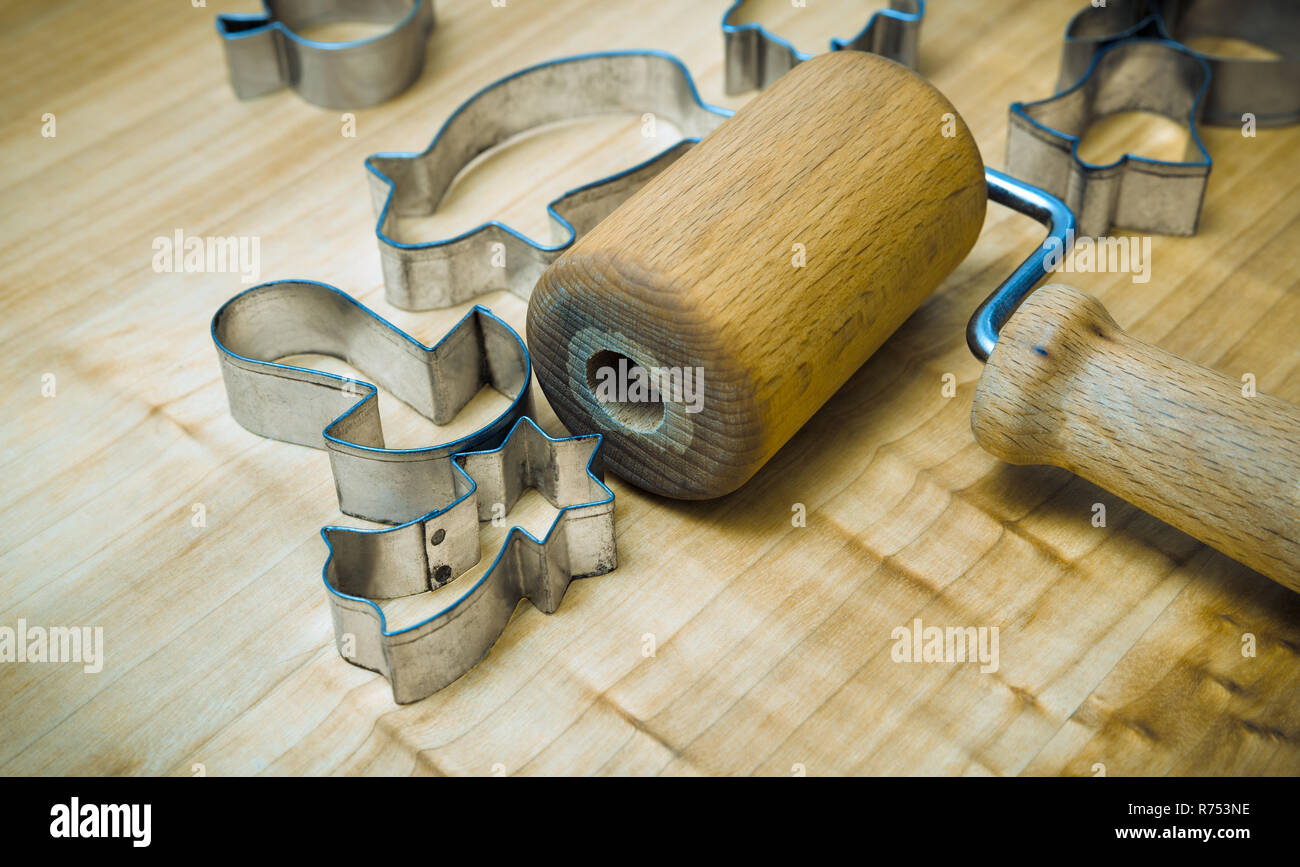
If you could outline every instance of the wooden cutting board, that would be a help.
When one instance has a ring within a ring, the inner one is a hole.
[[[304,277],[337,284],[428,343],[465,311],[408,314],[386,307],[362,160],[373,151],[420,150],[462,99],[511,70],[558,56],[603,49],[661,48],[688,64],[708,102],[740,106],[722,95],[721,1],[441,0],[425,76],[400,99],[353,115],[313,108],[288,91],[242,104],[229,91],[213,13],[257,10],[254,0],[143,1],[109,14],[100,3],[17,0],[0,9],[3,72],[0,336],[4,347],[0,423],[0,626],[102,626],[103,670],[70,663],[0,663],[0,772],[11,774],[1300,774],[1300,597],[1062,470],[1003,465],[976,446],[968,424],[979,364],[966,350],[962,329],[973,308],[1042,236],[1035,224],[994,206],[971,256],[749,485],[721,501],[681,503],[646,495],[615,478],[620,569],[573,585],[559,612],[546,617],[525,603],[487,660],[454,685],[417,704],[395,707],[385,681],[338,658],[319,572],[326,550],[316,531],[340,517],[324,452],[258,439],[230,419],[207,325],[218,304],[246,286],[238,273],[158,273],[155,238],[257,236],[261,280]],[[1239,129],[1202,130],[1215,163],[1197,236],[1153,239],[1149,283],[1110,273],[1069,274],[1134,335],[1300,403],[1300,127],[1243,136]],[[922,33],[921,69],[961,110],[990,166],[1002,166],[1008,102],[1051,94],[1065,25],[1081,2],[930,2]],[[540,133],[487,158],[468,173],[436,216],[401,226],[412,239],[445,237],[494,217],[547,239],[545,204],[562,191],[636,162],[671,143],[671,129],[648,141],[634,117],[588,121]],[[743,10],[811,49],[860,28],[862,3],[769,0]],[[897,661],[896,645],[920,626],[998,627],[998,665]],[[1178,155],[1174,125],[1119,119],[1088,137],[1092,154]],[[414,446],[471,429],[498,405],[485,394],[449,430],[437,430],[391,399],[382,404],[391,443]],[[484,302],[522,331],[526,305],[500,292]],[[511,517],[544,529],[550,508],[533,493]],[[429,613],[438,601],[422,596],[389,608],[399,622]],[[561,432],[539,393],[541,424]]]

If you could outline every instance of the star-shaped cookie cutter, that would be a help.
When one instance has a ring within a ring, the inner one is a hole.
[[[1204,60],[1181,44],[1165,40],[1136,39],[1117,43],[1099,51],[1078,83],[1045,100],[1011,104],[1005,171],[1062,199],[1077,216],[1080,235],[1102,236],[1114,225],[1137,231],[1168,235],[1191,235],[1195,233],[1212,161],[1197,132],[1197,120],[1211,72]],[[1128,154],[1109,164],[1090,163],[1079,157],[1078,147],[1089,126],[1100,117],[1127,111],[1152,111],[1188,125],[1187,160],[1178,163]]]
[[[453,683],[486,656],[505,629],[518,603],[525,597],[546,614],[558,609],[571,580],[608,573],[618,567],[613,524],[614,494],[603,482],[597,456],[602,437],[598,434],[551,439],[527,416],[519,418],[500,448],[454,455],[457,497],[450,504],[401,526],[376,530],[330,526],[320,531],[330,551],[321,574],[329,595],[337,646],[346,661],[386,676],[398,704],[417,701]],[[480,561],[479,523],[511,509],[528,487],[538,490],[559,512],[541,540],[516,524],[485,572],[435,613],[412,626],[391,630],[377,600],[418,594],[447,585]]]
[[[1237,0],[1110,0],[1105,5],[1085,7],[1071,19],[1065,34],[1058,89],[1063,89],[1082,75],[1099,49],[1132,37],[1160,38],[1181,42],[1199,36],[1235,37],[1276,52],[1278,59],[1227,57],[1190,50],[1208,63],[1212,74],[1201,121],[1212,126],[1240,126],[1249,112],[1259,127],[1285,126],[1300,121],[1300,5],[1291,0],[1254,0],[1247,9]]]
[[[426,44],[435,26],[434,0],[374,0],[364,3],[341,0],[263,0],[264,14],[223,13],[216,17],[216,26],[224,47],[232,87],[239,99],[255,98],[289,86],[310,103],[332,109],[364,108],[386,101],[410,87],[423,71]],[[388,27],[386,31],[370,38],[337,42],[318,41],[300,34],[313,27],[357,19]]]
[[[259,436],[328,450],[341,511],[348,515],[384,523],[400,523],[426,513],[457,494],[452,454],[496,446],[530,408],[531,359],[520,335],[485,307],[475,306],[432,347],[424,345],[335,287],[313,281],[287,280],[257,285],[231,298],[215,313],[210,330],[218,353],[232,416],[244,427]],[[369,373],[386,389],[436,424],[447,424],[487,384],[510,400],[509,406],[481,429],[453,441],[423,448],[385,448],[375,384],[279,362],[279,358],[308,353],[337,357]]]
[[[388,302],[407,311],[442,308],[469,301],[485,292],[506,289],[526,300],[541,273],[560,253],[729,116],[732,112],[704,104],[686,67],[672,55],[655,51],[618,51],[568,57],[526,68],[491,84],[474,94],[449,117],[427,148],[419,153],[377,153],[367,158],[366,165],[377,222],[376,231]],[[571,190],[547,206],[556,235],[550,245],[537,241],[498,221],[490,221],[452,238],[411,244],[397,239],[395,229],[398,218],[432,215],[460,172],[479,155],[515,136],[545,124],[600,114],[646,112],[669,120],[681,130],[685,138],[649,160],[624,171]]]
[[[766,87],[800,63],[814,56],[797,48],[790,42],[755,22],[735,24],[732,19],[747,0],[735,0],[724,14],[721,25],[724,39],[725,92],[732,95]],[[925,0],[890,0],[889,8],[874,13],[860,32],[850,39],[833,38],[830,43],[831,50],[857,50],[875,53],[915,69],[917,64],[920,28],[925,12]]]

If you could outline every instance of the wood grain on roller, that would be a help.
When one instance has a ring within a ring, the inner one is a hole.
[[[1300,591],[1300,408],[1264,394],[1244,395],[1242,383],[1127,335],[1115,323],[1097,299],[1069,286],[1051,285],[1033,292],[1004,328],[976,389],[971,424],[979,444],[998,457],[1014,464],[1050,464],[1071,470],[1293,590]]]
[[[530,302],[527,330],[539,380],[557,414],[572,431],[599,430],[607,435],[603,451],[608,467],[640,487],[677,498],[707,498],[727,494],[749,479],[925,299],[968,253],[982,227],[987,198],[982,162],[970,133],[949,102],[922,78],[898,64],[868,53],[836,52],[803,64],[759,96],[560,257],[541,279]],[[703,370],[699,412],[689,412],[691,394],[666,390],[660,403],[599,400],[594,392],[604,369],[618,370],[622,358],[648,371]]]

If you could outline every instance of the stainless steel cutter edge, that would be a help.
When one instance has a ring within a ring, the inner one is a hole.
[[[1207,62],[1212,73],[1201,121],[1212,126],[1239,126],[1247,113],[1253,115],[1258,127],[1281,127],[1300,121],[1300,7],[1290,0],[1257,0],[1247,10],[1234,0],[1186,3],[1169,0],[1111,0],[1106,5],[1085,7],[1067,24],[1057,89],[1062,89],[1079,78],[1099,49],[1131,37],[1156,37],[1180,42],[1185,28],[1193,28],[1191,35],[1214,35],[1245,38],[1277,51],[1279,60],[1216,56],[1189,49]],[[1183,17],[1193,15],[1192,23]]]
[[[1132,39],[1112,44],[1097,53],[1087,71],[1074,85],[1044,100],[1010,105],[1006,165],[1007,172],[1062,199],[1077,215],[1080,235],[1100,236],[1116,225],[1132,230],[1170,235],[1194,235],[1212,162],[1197,132],[1197,122],[1210,76],[1209,67],[1199,55],[1179,43],[1166,40]],[[1183,162],[1157,160],[1129,153],[1110,164],[1089,163],[1077,155],[1081,137],[1095,118],[1130,109],[1156,112],[1189,125],[1188,153],[1194,157]],[[1159,86],[1139,88],[1133,85],[1143,78],[1160,78]]]
[[[422,699],[457,680],[488,654],[505,629],[518,603],[526,597],[545,614],[556,611],[571,580],[608,573],[618,566],[613,524],[614,494],[603,482],[596,456],[603,437],[597,434],[552,439],[526,416],[519,419],[498,449],[456,455],[453,460],[459,494],[451,504],[398,527],[372,530],[330,526],[320,531],[329,551],[321,574],[328,593],[338,650],[347,662],[383,674],[390,682],[395,702],[402,704]],[[480,561],[478,522],[491,519],[498,504],[507,512],[529,486],[540,491],[559,511],[542,540],[517,525],[510,528],[499,552],[482,576],[436,613],[411,626],[390,631],[377,599],[417,594],[449,583]]]
[[[723,15],[721,27],[724,39],[725,92],[732,95],[765,88],[800,63],[814,56],[798,49],[790,42],[755,22],[734,24],[730,21],[746,0],[735,0]],[[832,38],[830,50],[861,50],[881,55],[914,69],[917,65],[920,27],[925,14],[925,0],[890,0],[889,8],[875,12],[860,32],[850,39]]]
[[[526,300],[544,269],[580,236],[732,114],[702,102],[688,70],[676,57],[660,51],[618,51],[570,56],[526,68],[491,83],[462,103],[444,123],[427,148],[420,153],[376,153],[365,160],[376,221],[376,231],[388,302],[404,310],[437,309],[468,301],[486,292],[505,289]],[[516,135],[547,123],[600,114],[650,111],[675,123],[686,137],[654,157],[631,168],[571,190],[547,206],[556,236],[551,244],[541,243],[494,219],[452,238],[408,244],[392,236],[397,217],[433,214],[456,177],[474,158]]]
[[[495,446],[530,408],[531,359],[520,335],[485,307],[475,306],[433,346],[426,346],[335,287],[313,281],[285,280],[259,284],[229,299],[214,315],[210,332],[219,357],[232,416],[245,428],[264,437],[328,450],[341,510],[348,515],[386,523],[402,523],[452,499],[455,487],[451,454]],[[511,402],[503,412],[479,430],[450,442],[419,448],[385,448],[375,384],[275,361],[305,352],[336,356],[373,375],[379,384],[437,424],[447,424],[484,385],[491,385]]]
[[[409,88],[423,72],[426,43],[435,26],[434,0],[416,0],[412,3],[378,0],[364,5],[316,0],[263,0],[264,14],[222,13],[216,17],[216,27],[224,47],[232,87],[239,99],[252,99],[290,86],[310,103],[330,109],[364,108],[384,102]],[[340,42],[324,42],[306,38],[284,23],[284,19],[300,18],[300,24],[313,25],[366,17],[392,27],[371,38]]]

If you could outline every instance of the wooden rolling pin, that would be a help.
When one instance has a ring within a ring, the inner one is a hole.
[[[874,352],[967,255],[982,228],[987,199],[983,162],[968,130],[944,96],[911,70],[875,55],[845,50],[817,57],[781,78],[565,252],[542,277],[530,301],[527,330],[540,382],[559,418],[573,431],[599,430],[607,436],[601,451],[609,468],[644,489],[677,498],[711,498],[731,492],[748,480]],[[650,400],[637,388],[653,378],[659,400]]]
[[[752,476],[966,256],[981,227],[988,196],[1046,222],[1058,237],[1074,224],[1069,209],[1051,195],[984,167],[968,130],[944,97],[911,71],[872,54],[841,52],[817,57],[786,75],[563,254],[543,276],[530,302],[527,332],[541,383],[557,414],[572,429],[606,433],[605,460],[616,473],[649,490],[681,499],[728,494]],[[1292,589],[1300,592],[1300,408],[1262,394],[1246,396],[1235,381],[1124,334],[1096,300],[1070,287],[1049,286],[1027,294],[1044,275],[1042,247],[977,310],[967,336],[987,366],[977,389],[971,424],[979,444],[1008,462],[1058,464],[1100,485]],[[623,387],[658,370],[659,401]],[[703,372],[698,394],[681,389],[689,369]]]

